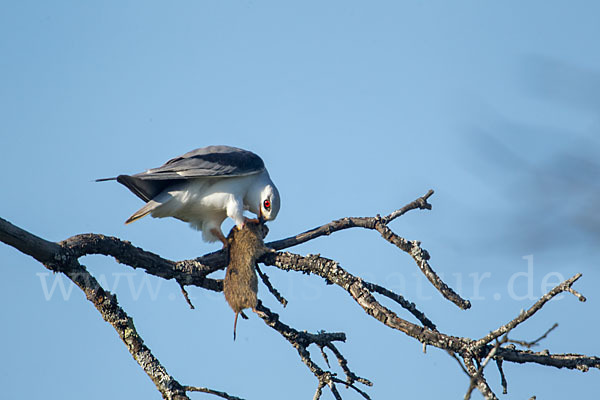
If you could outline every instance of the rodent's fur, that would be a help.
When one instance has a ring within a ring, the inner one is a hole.
[[[258,281],[256,271],[256,260],[265,253],[266,249],[263,240],[267,229],[265,225],[259,222],[247,221],[241,229],[234,227],[229,234],[227,238],[228,244],[228,264],[225,277],[223,284],[223,289],[226,300],[235,313],[234,328],[234,341],[236,336],[236,327],[238,317],[241,311],[247,308],[255,308],[257,304],[257,299]]]

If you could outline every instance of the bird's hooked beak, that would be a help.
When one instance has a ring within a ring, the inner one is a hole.
[[[261,224],[264,224],[265,220],[262,212],[262,208],[259,204],[258,210],[259,208],[259,212],[258,219]]]

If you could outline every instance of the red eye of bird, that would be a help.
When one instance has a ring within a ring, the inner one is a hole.
[[[271,206],[271,204],[269,200],[265,200],[263,204],[265,209],[268,210],[270,210]]]

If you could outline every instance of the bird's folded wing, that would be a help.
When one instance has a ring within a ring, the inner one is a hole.
[[[133,175],[133,177],[144,180],[162,180],[185,179],[201,177],[228,177],[250,175],[258,173],[265,169],[263,160],[257,155],[249,151],[227,146],[210,146],[191,151],[181,156],[172,159],[168,161],[161,167],[150,169],[145,172]]]

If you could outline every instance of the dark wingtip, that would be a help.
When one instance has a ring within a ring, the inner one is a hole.
[[[128,175],[121,174],[114,178],[111,178],[122,184],[129,178],[132,176]]]
[[[96,179],[95,182],[101,182],[106,181],[117,180],[117,177],[113,177],[109,178],[104,178]]]

